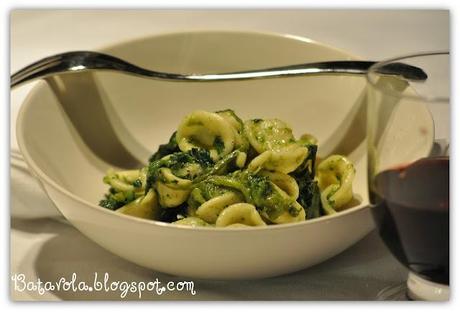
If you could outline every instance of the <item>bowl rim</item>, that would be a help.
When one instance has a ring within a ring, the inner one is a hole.
[[[308,220],[297,222],[281,224],[275,224],[262,227],[243,227],[239,228],[229,227],[218,228],[214,227],[193,227],[185,225],[175,224],[154,220],[150,220],[119,213],[99,206],[80,197],[61,186],[46,174],[33,160],[29,153],[25,143],[23,129],[24,124],[23,119],[28,106],[31,105],[31,100],[38,93],[45,82],[40,81],[35,84],[27,95],[22,104],[18,114],[16,126],[17,139],[19,147],[29,168],[33,171],[40,182],[44,182],[55,190],[77,202],[103,213],[109,216],[123,218],[127,221],[131,220],[143,224],[147,224],[151,226],[158,226],[175,230],[215,232],[237,232],[279,230],[307,226],[311,224],[329,222],[340,217],[356,213],[367,208],[372,208],[371,203],[365,204],[361,203],[358,205],[338,212],[334,214]],[[115,48],[120,45],[124,45],[139,41],[160,37],[177,36],[189,33],[194,34],[219,33],[252,35],[284,39],[303,42],[326,48],[345,55],[351,59],[360,59],[360,58],[344,50],[330,46],[303,36],[266,31],[254,31],[217,29],[209,30],[195,30],[164,32],[131,39],[112,44],[99,47],[94,50],[99,51],[107,51]]]
[[[223,28],[208,29],[204,28],[203,29],[197,28],[189,30],[185,29],[181,30],[164,31],[160,33],[153,33],[145,36],[141,36],[114,43],[99,46],[94,49],[96,51],[105,52],[115,48],[120,45],[130,44],[148,39],[155,38],[178,36],[186,34],[222,34],[227,35],[231,34],[240,35],[245,35],[267,37],[283,39],[300,42],[313,44],[339,53],[347,55],[348,58],[352,60],[364,59],[360,56],[343,49],[300,35],[266,30],[251,30],[235,29],[235,30]]]

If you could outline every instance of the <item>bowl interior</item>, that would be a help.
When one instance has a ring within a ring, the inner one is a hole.
[[[197,109],[213,111],[229,108],[234,109],[243,119],[277,117],[289,123],[297,136],[308,132],[319,138],[319,156],[339,152],[351,158],[357,169],[354,191],[362,205],[367,204],[367,188],[365,130],[365,79],[361,77],[339,76],[303,77],[254,81],[207,83],[185,83],[156,81],[107,72],[63,75],[39,83],[23,105],[18,122],[18,141],[27,161],[39,176],[89,203],[96,204],[107,188],[102,182],[102,177],[109,167],[130,167],[139,165],[136,159],[145,163],[159,144],[166,142],[185,114]],[[353,59],[349,54],[305,39],[269,34],[215,31],[168,34],[119,44],[102,50],[123,58],[135,64],[160,71],[187,73],[224,72],[326,60]]]

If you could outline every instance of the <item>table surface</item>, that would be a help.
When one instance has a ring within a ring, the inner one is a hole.
[[[156,10],[128,11],[90,11],[16,10],[11,13],[11,69],[11,73],[42,57],[69,50],[97,49],[102,46],[129,39],[173,31],[197,29],[229,29],[266,31],[304,36],[342,49],[366,59],[378,60],[421,51],[449,50],[449,12],[413,10],[398,11],[386,10],[224,10],[162,11]],[[82,279],[92,279],[95,272],[109,273],[111,280],[147,282],[157,279],[163,282],[182,280],[180,278],[152,271],[130,263],[106,251],[81,234],[59,217],[59,213],[32,177],[22,162],[12,159],[11,178],[11,205],[10,268],[11,274],[23,273],[27,280],[34,281],[38,279],[45,281],[55,280],[60,276],[68,278],[74,272]],[[374,230],[361,241],[341,254],[312,268],[288,275],[269,279],[250,281],[207,281],[195,280],[196,295],[182,292],[172,292],[161,295],[146,292],[141,299],[218,300],[374,300],[378,292],[385,287],[404,282],[408,273],[389,253]],[[35,291],[15,291],[11,282],[11,298],[17,300],[114,299],[119,299],[121,294],[114,292],[103,293],[51,291],[40,294]],[[18,110],[25,97],[33,87],[34,82],[11,93],[11,148],[16,151],[15,123]],[[438,138],[449,138],[449,127],[445,127],[446,112],[433,110]],[[128,295],[128,299],[137,299],[136,295]]]

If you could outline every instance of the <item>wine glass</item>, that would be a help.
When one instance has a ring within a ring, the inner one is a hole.
[[[368,86],[368,118],[367,123],[369,192],[373,216],[381,238],[390,251],[409,271],[407,284],[386,288],[378,294],[378,299],[391,300],[409,299],[414,300],[444,301],[449,299],[450,294],[449,283],[449,159],[446,148],[434,140],[441,137],[448,138],[450,126],[449,87],[449,52],[435,52],[407,56],[380,62],[371,67],[367,75]],[[382,74],[382,67],[395,63],[404,63],[421,68],[427,75],[427,79],[422,81],[410,81],[401,77]],[[433,116],[441,118],[433,122]]]

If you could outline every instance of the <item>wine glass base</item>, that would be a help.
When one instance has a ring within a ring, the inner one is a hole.
[[[420,300],[425,301],[448,301],[450,297],[450,290],[449,286],[428,281],[411,272],[409,272],[407,283],[402,283],[386,287],[377,294],[376,300],[393,301],[416,301]]]
[[[448,301],[450,297],[450,287],[447,285],[439,284],[434,282],[428,281],[422,278],[411,272],[409,272],[407,284],[407,293],[409,297],[413,300],[438,301]]]

